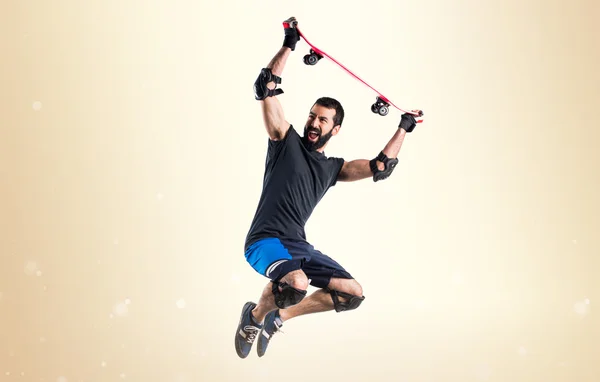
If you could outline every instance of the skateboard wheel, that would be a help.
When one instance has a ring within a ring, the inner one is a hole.
[[[376,104],[372,104],[371,109],[372,112],[376,114],[378,113],[378,105]]]
[[[304,56],[304,63],[308,65],[315,65],[319,60],[319,58],[314,54],[308,54]]]
[[[388,107],[384,106],[380,106],[382,107],[379,107],[378,112],[381,116],[385,116],[387,115],[389,111]]]

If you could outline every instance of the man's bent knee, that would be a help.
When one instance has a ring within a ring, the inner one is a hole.
[[[297,304],[306,296],[307,291],[300,289],[294,287],[284,282],[279,282],[273,281],[273,286],[272,290],[274,297],[275,303],[278,308],[284,309]]]
[[[279,281],[287,284],[297,289],[303,290],[307,289],[309,284],[308,279],[304,271],[300,270],[295,270],[288,273],[282,277]]]
[[[330,289],[325,289],[330,293],[336,312],[341,312],[345,311],[354,310],[358,308],[362,303],[364,301],[365,297],[361,295],[355,295],[343,292]]]
[[[280,281],[273,281],[273,285],[272,290],[276,306],[282,309],[284,309],[297,304],[306,296],[308,285],[308,280],[305,274],[300,270],[289,273],[283,277],[282,277]]]
[[[325,289],[331,296],[336,312],[340,312],[357,309],[361,305],[365,298],[363,294],[362,288],[356,280],[352,279],[332,279],[328,288]]]
[[[328,285],[328,289],[330,289],[344,292],[352,295],[361,296],[363,295],[363,290],[361,285],[354,279],[340,278],[336,277],[331,279]]]

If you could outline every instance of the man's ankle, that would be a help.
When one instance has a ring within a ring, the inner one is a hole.
[[[251,312],[251,319],[255,325],[262,325],[262,323],[264,320],[264,315],[260,316],[258,316],[258,312],[256,306]]]
[[[279,318],[283,323],[292,317],[289,317],[286,311],[287,310],[279,310]]]

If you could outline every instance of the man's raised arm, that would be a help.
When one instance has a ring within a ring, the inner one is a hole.
[[[293,16],[283,22],[285,38],[282,46],[266,67],[262,69],[254,85],[255,99],[260,101],[262,110],[263,120],[269,136],[271,140],[280,140],[285,136],[290,125],[285,119],[283,109],[276,97],[284,91],[276,86],[281,83],[281,78],[287,59],[291,52],[295,50],[295,46],[299,39],[299,34],[296,28],[298,22]]]
[[[365,159],[361,159],[345,162],[338,176],[338,180],[347,182],[360,180],[372,177],[375,182],[389,178],[398,162],[397,157],[402,145],[405,136],[407,132],[412,132],[416,126],[416,121],[412,114],[406,113],[402,115],[398,129],[377,157],[370,160]]]

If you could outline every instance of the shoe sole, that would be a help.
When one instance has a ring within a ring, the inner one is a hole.
[[[248,354],[244,355],[241,348],[240,347],[238,339],[238,335],[241,328],[240,327],[241,324],[249,306],[255,305],[257,305],[252,302],[247,302],[244,306],[240,315],[240,319],[239,320],[238,325],[235,336],[235,345],[236,351],[239,357],[243,359],[247,357],[250,352],[248,352]]]
[[[266,348],[267,348],[270,341],[270,338],[264,340],[267,341],[267,345],[262,353],[261,354],[260,347],[261,338],[263,338],[263,331],[265,330],[267,319],[271,314],[269,312],[265,318],[265,324],[264,322],[263,327],[260,331],[258,335],[257,342],[257,353],[259,357],[263,357],[266,352]]]
[[[261,354],[260,347],[260,339],[261,339],[263,335],[264,327],[262,328],[258,335],[257,344],[257,353],[259,357],[262,357],[266,352],[266,348]]]

